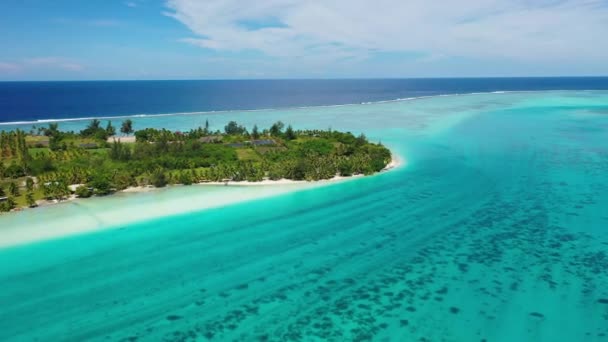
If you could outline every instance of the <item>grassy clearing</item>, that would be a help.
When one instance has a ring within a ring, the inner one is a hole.
[[[249,148],[240,148],[236,149],[238,160],[243,161],[248,161],[257,162],[262,160],[261,156],[253,149]]]

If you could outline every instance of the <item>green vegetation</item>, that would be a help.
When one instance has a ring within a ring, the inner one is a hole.
[[[380,144],[370,143],[365,136],[328,130],[296,130],[279,122],[261,131],[256,124],[249,133],[247,128],[231,120],[224,128],[224,132],[209,130],[209,124],[187,132],[174,132],[164,129],[145,128],[134,132],[131,120],[122,121],[120,132],[125,135],[135,134],[135,143],[122,143],[119,138],[111,139],[117,131],[110,121],[105,124],[95,119],[79,133],[60,131],[56,123],[43,128],[34,128],[28,133],[20,130],[0,133],[0,211],[8,211],[18,206],[35,207],[37,199],[62,200],[73,194],[81,198],[106,195],[133,186],[148,186],[163,187],[170,184],[190,184],[204,182],[251,181],[287,179],[312,181],[331,178],[337,175],[371,174],[382,170],[391,159],[390,151]]]

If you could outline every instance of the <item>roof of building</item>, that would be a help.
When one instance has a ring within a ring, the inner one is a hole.
[[[259,140],[255,140],[251,141],[251,144],[258,146],[265,145],[274,145],[275,143],[275,141],[271,139],[263,139]]]
[[[205,143],[218,142],[223,140],[223,137],[219,135],[213,135],[211,136],[206,136],[199,138],[199,141]]]
[[[227,146],[232,147],[242,147],[246,145],[243,143],[229,143],[231,144],[227,144]]]

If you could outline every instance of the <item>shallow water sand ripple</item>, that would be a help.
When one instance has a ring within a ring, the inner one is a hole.
[[[466,97],[447,97],[360,107],[298,110],[286,114],[294,121],[320,118],[318,122],[355,131],[368,127],[371,137],[381,137],[390,147],[408,157],[408,167],[374,177],[300,191],[239,204],[150,221],[87,235],[0,250],[0,289],[0,340],[15,341],[43,340],[222,341],[608,341],[608,179],[608,116],[608,92],[554,92],[527,94],[491,94]],[[383,115],[381,124],[369,119],[374,115]],[[98,204],[92,201],[86,210],[94,210]]]

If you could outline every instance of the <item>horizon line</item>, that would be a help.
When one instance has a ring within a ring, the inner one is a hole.
[[[435,79],[439,80],[444,79],[516,79],[569,78],[608,78],[608,75],[564,75],[558,76],[554,75],[552,76],[462,76],[414,77],[350,77],[308,78],[304,77],[300,78],[202,78],[166,79],[82,79],[56,80],[50,79],[46,80],[0,80],[0,83],[57,82],[144,82],[167,81],[173,81],[177,82],[184,81],[322,81],[345,80],[422,80]]]

